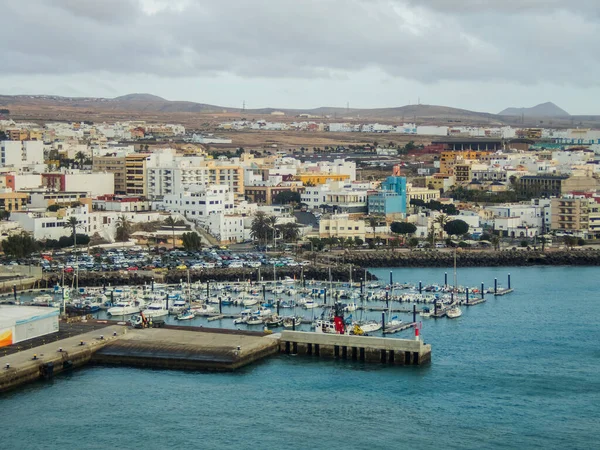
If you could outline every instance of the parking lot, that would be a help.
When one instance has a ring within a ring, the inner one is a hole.
[[[235,252],[223,249],[205,249],[201,251],[191,252],[180,250],[150,250],[139,247],[132,247],[125,249],[121,249],[78,251],[77,257],[74,253],[61,251],[44,253],[21,260],[4,259],[1,263],[5,265],[15,265],[19,264],[41,266],[44,272],[57,272],[64,271],[68,273],[77,270],[81,271],[98,272],[126,270],[128,271],[165,269],[196,270],[222,267],[226,268],[288,267],[308,265],[309,261],[299,261],[290,255],[277,256],[257,251],[249,251]]]

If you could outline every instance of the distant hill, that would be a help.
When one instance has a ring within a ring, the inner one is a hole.
[[[511,107],[502,111],[497,115],[504,116],[516,116],[537,117],[569,117],[570,114],[550,101],[530,108],[517,108]]]

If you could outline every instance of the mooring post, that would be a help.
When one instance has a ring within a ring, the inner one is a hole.
[[[152,278],[151,283],[151,291],[154,292],[154,278]]]
[[[221,315],[222,311],[222,300],[220,296],[218,297],[219,305],[219,312]]]
[[[497,278],[495,278],[494,283],[494,294],[497,294]]]
[[[327,288],[324,288],[324,303],[326,306],[327,302]]]
[[[382,312],[382,332],[385,333],[385,312]]]
[[[454,303],[454,291],[452,291],[451,294],[451,303]]]
[[[447,272],[445,272],[444,277],[444,286],[447,286],[448,282],[448,276]]]
[[[278,316],[280,312],[280,300],[277,300],[276,305],[276,309]]]
[[[413,323],[416,323],[416,305],[413,304]]]
[[[466,291],[466,303],[468,306],[469,302],[469,289],[467,286]]]
[[[295,326],[296,318],[294,315],[292,318],[292,331],[295,331]]]
[[[263,297],[263,303],[267,302],[266,301],[266,287],[263,283],[262,289]]]
[[[393,285],[393,273],[394,272],[390,271],[390,287],[394,286]]]
[[[167,292],[166,296],[165,301],[166,299],[166,308],[168,311],[169,307],[169,295]]]
[[[512,274],[508,273],[508,289],[511,289],[511,275]]]
[[[386,295],[385,299],[386,303],[386,308],[389,308],[389,293],[390,292],[386,291]]]
[[[208,301],[210,295],[209,291],[210,293],[210,281],[207,280],[206,294],[207,300]]]
[[[422,291],[422,283],[423,282],[419,281],[419,292],[421,295]]]
[[[482,282],[481,285],[481,299],[484,299],[484,290],[485,290],[484,286],[484,282]]]

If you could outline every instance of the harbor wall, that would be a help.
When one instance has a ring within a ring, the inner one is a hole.
[[[423,365],[429,363],[431,359],[431,346],[419,340],[396,339],[360,336],[328,334],[323,334],[308,332],[282,331],[278,350],[282,353],[303,355],[334,359],[340,359],[361,361],[373,363],[381,363],[397,365]]]
[[[545,252],[533,250],[527,250],[479,251],[459,250],[456,255],[456,262],[458,267],[505,267],[541,265],[552,266],[570,265],[577,266],[600,266],[600,250],[587,248],[585,249],[563,250],[549,250]],[[400,252],[386,251],[353,252],[346,254],[343,261],[360,267],[452,267],[454,263],[454,252],[446,251],[429,250],[425,251]]]

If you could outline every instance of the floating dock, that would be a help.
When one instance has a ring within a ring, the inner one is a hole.
[[[333,359],[341,359],[398,365],[421,365],[431,362],[431,346],[419,340],[413,340],[359,336],[315,333],[314,332],[282,331],[279,340],[279,351],[283,353],[303,355]]]

